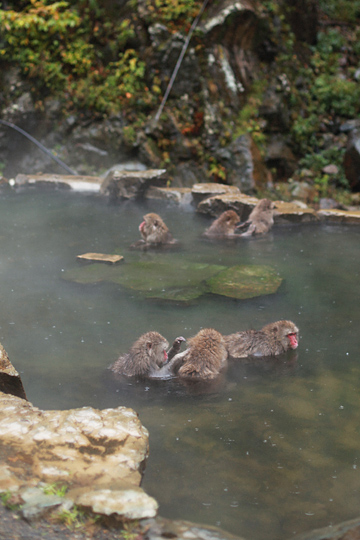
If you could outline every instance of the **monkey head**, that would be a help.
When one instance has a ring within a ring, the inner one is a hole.
[[[272,210],[276,207],[275,206],[274,202],[269,200],[270,199],[264,199],[260,200],[257,206],[258,209],[262,211],[267,211]]]
[[[298,347],[298,336],[299,330],[293,322],[285,320],[281,320],[275,323],[272,323],[264,327],[262,330],[266,332],[267,328],[273,335],[276,341],[280,342],[284,350],[295,349]]]
[[[156,332],[148,332],[144,337],[146,351],[150,361],[149,364],[155,364],[159,367],[163,366],[167,362],[168,358],[167,350],[169,346],[168,341],[162,336]]]
[[[154,243],[160,243],[166,241],[165,238],[168,232],[168,228],[167,227],[159,215],[155,213],[149,213],[144,216],[144,221],[140,224],[139,229],[141,235],[145,242]]]

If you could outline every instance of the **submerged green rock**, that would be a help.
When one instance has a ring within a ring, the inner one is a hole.
[[[277,291],[283,280],[271,266],[247,265],[241,265],[228,268],[220,272],[215,276],[207,280],[210,292],[216,294],[238,299],[245,299],[263,295],[273,294]]]
[[[209,292],[238,299],[244,299],[276,292],[282,281],[273,268],[266,266],[247,265],[231,267],[186,261],[155,261],[130,262],[119,266],[109,266],[97,264],[91,264],[68,270],[63,277],[69,281],[86,284],[92,284],[104,281],[119,284],[128,289],[141,292],[146,298],[159,299],[181,302],[189,302]]]

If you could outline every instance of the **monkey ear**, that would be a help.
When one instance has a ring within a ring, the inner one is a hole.
[[[154,220],[154,226],[158,226],[158,221],[156,220]]]
[[[151,356],[152,352],[152,345],[151,341],[148,341],[146,344],[146,346],[149,356]]]
[[[273,329],[273,333],[277,333],[279,329],[278,326],[274,326]]]

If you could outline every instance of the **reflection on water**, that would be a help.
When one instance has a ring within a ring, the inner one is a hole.
[[[113,207],[100,198],[63,192],[30,190],[0,194],[0,282],[1,286],[0,339],[23,380],[30,402],[44,409],[63,409],[89,405],[100,408],[122,405],[134,407],[150,433],[150,456],[142,486],[160,502],[160,515],[212,524],[248,538],[266,540],[290,538],[293,534],[358,516],[360,495],[359,346],[360,305],[359,301],[360,231],[357,227],[331,226],[276,227],[268,238],[216,244],[198,238],[210,221],[194,212],[149,202],[141,207],[128,202]],[[66,271],[77,266],[76,254],[98,251],[152,260],[157,254],[129,252],[128,246],[139,238],[138,226],[144,213],[151,210],[160,213],[190,259],[215,264],[271,264],[285,279],[276,295],[242,301],[208,295],[188,307],[147,300],[112,283],[80,285],[61,279]],[[211,387],[185,386],[178,381],[115,381],[105,368],[141,334],[153,328],[171,340],[178,335],[192,336],[202,327],[213,327],[226,334],[253,327],[257,328],[280,318],[292,319],[300,328],[300,346],[296,352],[274,360],[232,364],[223,378]]]

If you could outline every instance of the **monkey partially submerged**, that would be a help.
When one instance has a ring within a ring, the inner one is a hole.
[[[109,368],[114,373],[128,376],[153,377],[164,377],[169,376],[169,370],[165,368],[160,376],[161,369],[166,363],[168,359],[173,357],[179,352],[182,342],[186,340],[182,337],[177,337],[168,353],[167,352],[169,345],[168,341],[158,332],[151,331],[144,334],[137,339],[130,349],[128,353],[119,357]]]
[[[159,215],[155,213],[148,213],[143,217],[144,221],[140,224],[139,229],[142,239],[135,243],[130,247],[137,248],[141,248],[165,246],[171,246],[176,244],[179,242],[174,239],[165,223]]]
[[[185,351],[176,355],[165,367],[174,374],[182,378],[212,379],[215,378],[225,366],[228,354],[223,337],[218,331],[210,328],[206,328],[201,330],[192,338],[188,340],[188,346]]]
[[[268,324],[258,331],[254,330],[249,330],[235,333],[230,335],[224,336],[224,340],[230,357],[235,358],[245,358],[249,356],[270,356],[282,354],[291,349],[296,349],[298,346],[298,336],[299,330],[293,322],[285,320],[281,320],[276,322]]]
[[[250,214],[247,221],[239,225],[238,229],[248,229],[239,235],[239,236],[243,237],[255,235],[263,235],[269,232],[274,223],[274,212],[275,204],[271,201],[267,199],[261,199],[257,204]]]
[[[232,210],[227,210],[220,215],[202,235],[211,238],[235,238],[239,236],[235,234],[235,229],[240,222],[240,218],[236,212]]]

